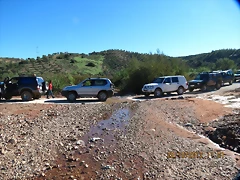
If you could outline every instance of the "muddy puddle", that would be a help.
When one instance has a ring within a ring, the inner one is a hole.
[[[106,146],[110,146],[114,143],[116,134],[120,133],[125,134],[126,132],[126,126],[128,125],[130,118],[130,110],[128,109],[120,109],[115,113],[108,119],[104,120],[101,120],[98,124],[91,127],[89,131],[82,139],[86,144],[93,142],[101,142]]]
[[[45,172],[42,176],[34,179],[87,179],[87,180],[99,178],[102,179],[107,179],[102,177],[98,174],[109,174],[108,179],[115,179],[126,178],[124,172],[121,172],[120,167],[122,162],[120,161],[116,152],[118,150],[118,146],[117,139],[123,136],[127,133],[126,129],[134,112],[126,108],[124,109],[120,109],[114,113],[109,119],[99,121],[98,123],[91,127],[88,133],[84,135],[81,139],[77,140],[73,146],[73,150],[65,154],[61,154],[59,159],[56,162],[56,166],[52,168]],[[133,161],[137,166],[141,167],[142,163],[140,159],[135,158]],[[142,171],[137,170],[130,172],[136,175],[133,177],[143,177],[138,173]],[[131,167],[131,164],[128,165]]]

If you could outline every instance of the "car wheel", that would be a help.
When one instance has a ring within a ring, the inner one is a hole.
[[[188,88],[189,92],[193,92],[194,88]]]
[[[184,88],[183,87],[179,87],[177,91],[178,95],[182,95],[184,92]]]
[[[7,93],[3,96],[5,100],[10,100],[12,97],[13,96],[9,93]]]
[[[206,85],[202,85],[201,90],[203,92],[205,92],[207,90],[207,86]]]
[[[75,102],[77,97],[76,93],[74,92],[69,92],[67,96],[67,100],[71,103]]]
[[[21,99],[24,101],[28,101],[32,100],[33,97],[31,92],[27,91],[23,91],[21,94]]]
[[[157,98],[162,96],[162,90],[159,88],[157,88],[154,92],[154,96],[157,97]]]
[[[216,89],[219,90],[221,88],[221,84],[219,83],[216,84]]]
[[[232,79],[230,82],[229,80],[229,85],[232,85],[233,83]]]
[[[101,101],[106,101],[108,97],[106,92],[103,91],[98,94],[98,99]]]

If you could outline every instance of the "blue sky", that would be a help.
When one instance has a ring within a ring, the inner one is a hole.
[[[178,56],[189,55],[207,52],[214,50],[229,48],[240,48],[240,8],[235,0],[0,0],[0,57],[13,57],[24,58],[31,57],[35,58],[44,54],[50,54],[56,52],[68,52],[89,53],[95,51],[100,51],[110,49],[120,49],[143,53],[156,52],[157,48],[165,54],[171,56]]]

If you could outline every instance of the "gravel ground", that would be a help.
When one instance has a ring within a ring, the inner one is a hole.
[[[235,160],[229,156],[218,157],[218,152],[210,148],[204,143],[196,141],[200,137],[185,130],[197,131],[197,125],[206,124],[219,117],[231,112],[230,110],[214,102],[197,99],[179,100],[161,100],[157,101],[133,102],[86,105],[25,105],[21,104],[15,105],[0,106],[2,110],[0,117],[0,179],[190,179],[232,179],[238,171]],[[199,152],[196,157],[192,152]]]

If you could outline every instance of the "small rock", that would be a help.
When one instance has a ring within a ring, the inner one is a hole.
[[[75,143],[78,145],[85,146],[85,142],[83,140],[79,140]]]

